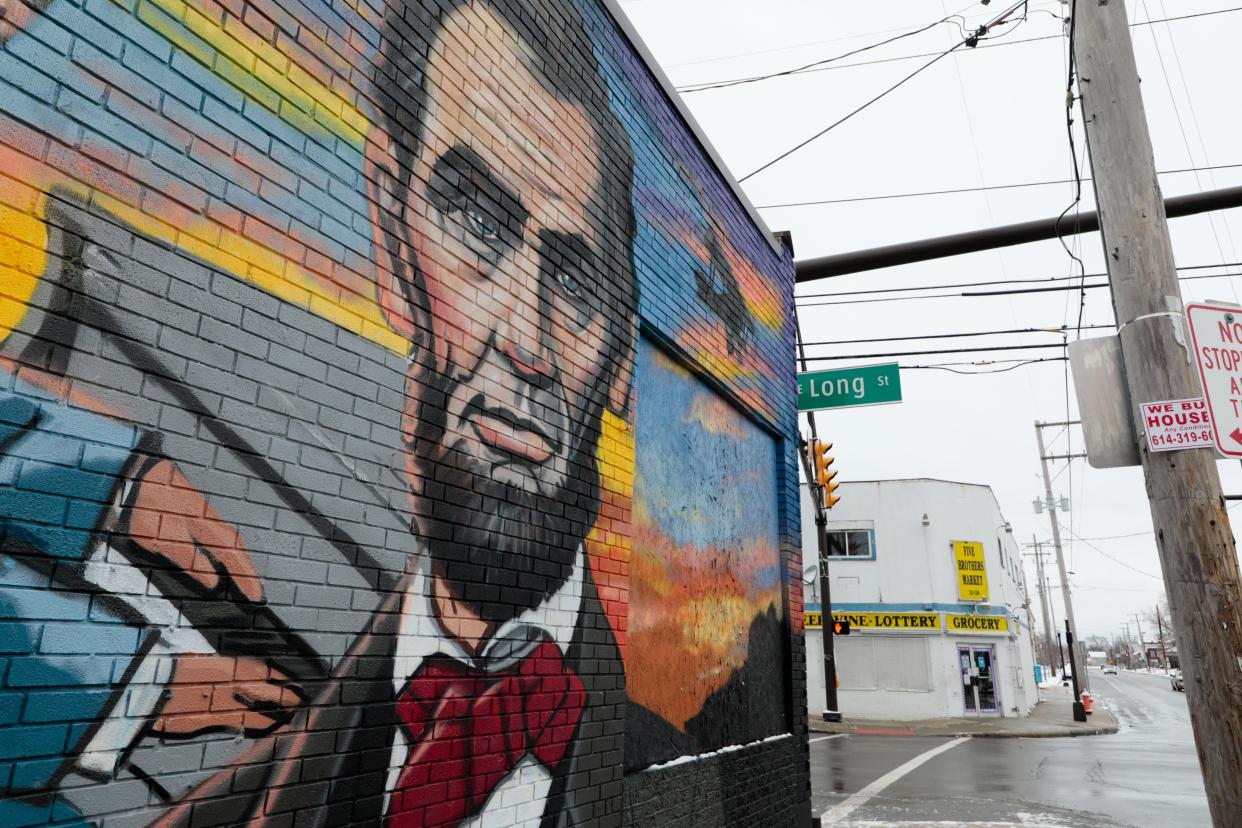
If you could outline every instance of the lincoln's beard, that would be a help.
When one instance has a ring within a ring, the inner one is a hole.
[[[422,403],[410,447],[415,463],[415,473],[434,487],[442,499],[417,498],[416,511],[429,555],[455,596],[487,622],[501,624],[536,606],[557,591],[571,575],[576,555],[598,512],[600,483],[594,457],[599,427],[574,427],[566,481],[547,492],[533,492],[494,480],[489,470],[444,444],[453,440],[446,427],[447,415],[443,404]],[[433,368],[422,368],[414,381],[425,385],[416,391],[422,400],[450,400],[456,383]],[[587,406],[586,423],[598,423],[602,405]]]

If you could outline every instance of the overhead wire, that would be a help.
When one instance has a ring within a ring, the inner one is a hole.
[[[1009,351],[1020,350],[1032,350],[1054,348],[1063,348],[1060,343],[1041,343],[1037,344],[1003,345],[984,347],[973,347],[885,352],[876,353],[822,356],[808,356],[806,360],[818,362],[895,357],[900,356],[935,355],[942,354]]]
[[[953,373],[966,376],[995,374],[1008,372],[1024,366],[1041,363],[1063,362],[1066,357],[1055,357],[1012,361],[1006,360],[978,363],[965,363],[975,365],[990,365],[1008,362],[1014,363],[1004,368],[969,371],[957,370],[948,364],[914,365],[900,365],[901,370],[915,370],[928,369],[943,370]]]
[[[938,20],[915,29],[898,34],[881,41],[801,66],[775,72],[769,74],[701,84],[694,84],[684,87],[676,87],[677,91],[687,94],[748,84],[805,72],[813,68],[836,62],[861,53],[879,48],[903,39],[919,35],[945,23],[956,23],[955,18],[964,22],[957,23],[959,30],[963,30],[965,21],[959,13],[945,16]]]
[[[795,296],[795,305],[802,308],[904,301],[951,298],[981,298],[995,296],[1093,289],[1108,287],[1108,282],[1087,284],[1083,286],[1075,285],[1028,288],[1009,290],[983,291],[967,291],[906,296],[882,296],[869,298],[834,301],[802,301],[803,297]],[[1240,274],[1230,273],[1180,276],[1178,281],[1193,281],[1206,279],[1227,278]],[[1080,277],[1052,277],[1036,280],[1030,280],[1035,282],[1072,280]],[[887,290],[877,290],[871,292],[890,292],[907,291],[906,287]],[[927,286],[920,289],[934,290],[954,285]],[[813,298],[830,297],[837,294],[818,294]],[[1235,266],[1231,263],[1213,266],[1218,267]],[[993,284],[1006,284],[1011,282],[999,280]],[[1028,280],[1015,280],[1013,283],[1026,283]],[[1090,274],[1094,276],[1103,276],[1107,274]]]
[[[1105,552],[1098,547],[1091,543],[1086,541],[1080,537],[1069,527],[1062,524],[1058,519],[1058,524],[1072,536],[1084,544],[1104,557],[1120,565],[1137,573],[1153,579],[1163,580],[1162,576],[1147,572],[1132,565],[1110,554]]]
[[[839,70],[926,58],[936,56],[939,52],[926,52],[843,64],[830,64],[804,70],[793,75]],[[1131,28],[1153,25],[1159,23],[1168,23],[1242,11],[1242,7],[1234,7],[1131,23]],[[1004,40],[994,43],[981,41],[973,51],[1063,39],[1065,34],[1039,36],[1014,40]],[[739,78],[698,82],[674,87],[676,91],[685,93],[699,91],[697,87],[727,83],[732,80],[766,80],[770,75],[755,75]],[[742,53],[714,58],[709,61],[699,61],[674,65],[666,68],[672,68],[767,53],[780,50],[769,50],[762,52]],[[773,77],[792,76],[786,72],[769,73]],[[793,48],[802,48],[810,44],[802,44]]]
[[[1187,160],[1192,166],[1196,163],[1183,117],[1176,98],[1156,29],[1153,25],[1149,30],[1158,61],[1179,130],[1187,155]],[[1220,258],[1224,259],[1225,255],[1219,234],[1217,230],[1215,217],[1209,213],[1206,217]],[[1182,75],[1182,79],[1188,106],[1195,121],[1196,130],[1199,130],[1198,123],[1188,89],[1185,85],[1185,79],[1179,56],[1178,68]],[[1236,285],[1230,279],[1230,288],[1236,303],[1239,299]],[[1146,0],[1142,0],[1144,15],[1151,21],[1151,14]],[[1197,171],[1195,177],[1199,190],[1203,189],[1202,182]],[[1204,150],[1204,157],[1206,163],[1206,149],[1202,143],[1202,133],[1199,131],[1200,145]],[[1170,31],[1169,36],[1171,46],[1176,54],[1176,46]],[[1234,259],[1237,254],[1230,239]]]
[[[935,190],[927,191],[876,195],[758,205],[755,209],[776,209],[851,203],[886,200],[975,193],[1022,188],[1059,185],[1075,183],[1075,179],[1056,179],[1050,180]],[[1192,173],[1202,171],[1242,168],[1242,163],[1221,165],[1193,167],[1162,171],[1158,171],[1156,175],[1168,175]],[[1082,177],[1083,182],[1093,181],[1090,176]]]
[[[821,298],[830,298],[838,296],[904,292],[935,289],[945,289],[961,287],[979,287],[1012,284],[1022,284],[1064,281],[1080,277],[1072,276],[1052,276],[1033,278],[1011,278],[961,283],[948,283],[933,285],[890,288],[878,288],[850,291],[799,294],[794,299]],[[1185,265],[1175,267],[1177,271],[1211,269],[1227,267],[1242,267],[1242,261],[1213,264]],[[1199,276],[1180,276],[1181,281],[1211,278],[1218,278],[1231,274],[1212,274]],[[1087,274],[1087,278],[1103,278],[1107,276],[1106,271]]]
[[[958,49],[969,44],[973,38],[976,43],[994,27],[1001,24],[1020,7],[1024,5],[1025,0],[1018,1],[991,21],[978,29],[974,35],[963,38],[949,48],[870,99],[814,134],[781,153],[738,179],[740,184],[773,166],[852,118],[894,92],[906,83]]]
[[[997,335],[1008,335],[1030,333],[1052,333],[1060,335],[1064,332],[1064,328],[1033,328],[1002,329],[990,331],[974,331],[958,333],[943,333],[841,340],[829,340],[817,342],[803,342],[805,347],[883,342],[975,337]],[[1110,324],[1090,326],[1099,329],[1106,328],[1111,329],[1116,326]]]

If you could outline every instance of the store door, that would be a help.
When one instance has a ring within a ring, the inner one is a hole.
[[[964,710],[966,716],[976,716],[982,714],[995,714],[999,709],[996,690],[993,648],[989,646],[960,646],[958,649],[964,699]]]

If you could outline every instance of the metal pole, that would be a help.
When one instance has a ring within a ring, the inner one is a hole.
[[[1077,632],[1076,622],[1071,599],[1069,581],[1064,559],[1057,510],[1052,508],[1053,496],[1042,431],[1043,425],[1036,421],[1035,428],[1045,489],[1046,501],[1049,506],[1049,516],[1061,584],[1061,588],[1067,623],[1072,631]],[[1084,675],[1081,681],[1085,689],[1089,689],[1089,682]],[[1073,660],[1071,651],[1071,666]]]
[[[1074,648],[1075,642],[1068,617],[1065,621],[1066,629],[1066,641],[1070,656],[1070,669],[1074,699],[1073,706],[1073,719],[1078,722],[1087,722],[1085,708],[1081,696],[1082,690],[1080,689],[1078,661],[1074,657]]]
[[[1054,217],[844,253],[797,261],[795,265],[797,283],[970,253],[1096,231],[1100,227],[1098,213],[1092,211],[1061,219]],[[1164,202],[1166,214],[1171,218],[1242,206],[1242,187],[1232,187],[1168,198]]]
[[[1066,669],[1065,652],[1062,643],[1060,631],[1056,635],[1057,646],[1060,654],[1061,670],[1062,679],[1064,678],[1066,673]]]
[[[835,644],[832,631],[832,612],[828,566],[826,525],[827,519],[823,508],[822,495],[816,482],[807,452],[802,450],[801,454],[808,486],[811,487],[814,508],[818,550],[818,563],[821,605],[821,631],[825,693],[825,707],[822,713],[824,721],[840,722],[842,718],[839,710],[835,664]],[[807,371],[807,362],[796,309],[795,310],[795,327],[802,370]],[[812,440],[818,440],[815,412],[807,412]]]
[[[1156,618],[1158,626],[1158,633],[1161,650],[1161,656],[1163,666],[1167,673],[1169,668],[1169,664],[1166,650],[1164,640],[1161,613],[1158,603],[1155,608],[1156,612]]]
[[[1135,621],[1139,649],[1142,654],[1145,668],[1150,668],[1150,664],[1148,659],[1141,627],[1141,618],[1138,612],[1129,614]]]

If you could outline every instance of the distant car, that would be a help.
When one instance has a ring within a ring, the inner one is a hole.
[[[1180,671],[1170,674],[1171,686],[1173,691],[1184,692],[1184,678]]]
[[[1102,670],[1105,675],[1115,675],[1119,672],[1115,665],[1103,665]]]

